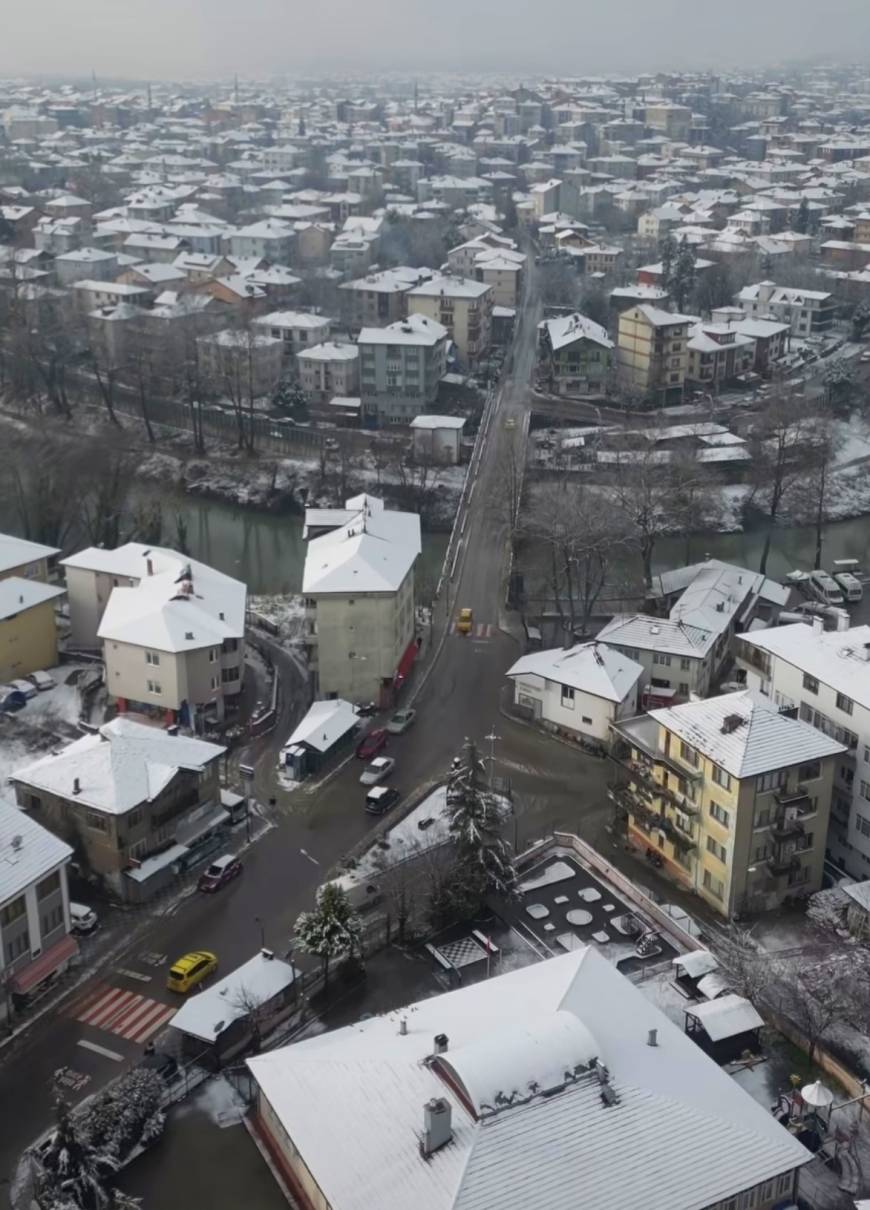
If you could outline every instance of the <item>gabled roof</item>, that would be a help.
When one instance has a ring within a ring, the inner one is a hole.
[[[4,620],[64,595],[66,590],[62,587],[51,585],[38,581],[15,576],[0,580],[0,620]]]
[[[808,723],[787,716],[767,697],[748,689],[708,699],[650,711],[650,715],[660,724],[737,778],[745,778],[838,754],[846,750],[844,746],[829,738]]]
[[[72,857],[72,848],[12,803],[0,799],[0,906],[21,894],[26,888]]]
[[[44,559],[49,559],[60,553],[59,549],[25,539],[12,535],[0,534],[0,573],[26,564]]]
[[[540,321],[538,327],[547,331],[552,350],[557,351],[581,340],[588,340],[606,349],[612,349],[614,346],[605,328],[583,315],[576,313]]]
[[[554,649],[529,653],[518,660],[507,672],[507,676],[537,675],[551,681],[609,701],[622,702],[642,675],[644,668],[620,651],[610,648],[605,643],[591,642],[573,646],[569,649]]]
[[[374,506],[366,496],[346,502],[348,510],[357,509],[352,517],[335,529],[311,541],[306,554],[302,590],[304,594],[368,592],[394,592],[400,587],[421,551],[419,515],[384,509],[381,501],[374,498]]]
[[[319,752],[326,752],[341,738],[359,724],[359,718],[352,704],[341,698],[314,702],[286,742],[285,749],[297,744],[305,744]]]
[[[635,614],[631,615],[616,615],[598,634],[599,641],[642,650],[654,651],[700,659],[704,657],[715,638],[714,633],[690,625],[648,615]]]
[[[802,623],[796,623],[739,636],[743,641],[769,653],[852,699],[866,709],[870,709],[870,662],[866,657],[870,652],[870,625],[855,626],[845,631],[820,632]]]

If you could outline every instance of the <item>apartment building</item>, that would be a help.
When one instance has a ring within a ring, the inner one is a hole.
[[[339,289],[342,306],[342,317],[353,331],[366,326],[384,326],[406,317],[408,313],[408,292],[433,276],[432,271],[424,268],[413,268],[401,266],[368,275],[360,279],[342,284]]]
[[[220,746],[169,732],[119,716],[60,750],[15,770],[10,779],[22,818],[32,819],[74,844],[87,873],[103,880],[122,899],[136,901],[151,896],[191,862],[229,818],[221,803],[219,760],[226,750]]]
[[[492,288],[492,297],[493,305],[513,308],[517,306],[522,295],[525,254],[506,250],[502,251],[488,250],[479,254],[475,260],[472,275]]]
[[[604,392],[612,370],[614,345],[605,328],[579,313],[541,321],[538,326],[539,336],[539,376],[547,390],[560,395],[579,395]]]
[[[423,314],[445,327],[463,362],[470,366],[484,357],[490,347],[493,298],[492,287],[485,283],[462,277],[439,276],[416,287],[409,292],[407,302],[409,313]]]
[[[643,851],[652,850],[660,856],[665,873],[676,883],[699,894],[715,911],[728,918],[738,913],[775,909],[788,896],[813,893],[821,886],[835,765],[847,748],[804,721],[786,715],[767,697],[749,689],[658,710],[613,725],[618,775],[611,794],[618,813],[625,819],[629,841]]]
[[[752,370],[755,362],[755,339],[726,324],[701,323],[692,327],[687,345],[688,355],[687,379],[705,390],[716,390],[722,385]]]
[[[18,577],[0,578],[0,683],[23,677],[32,672],[53,667],[58,663],[58,637],[55,604],[64,594],[65,589],[35,580],[28,580]]]
[[[312,346],[325,342],[328,338],[332,321],[329,317],[308,312],[290,311],[274,311],[253,320],[253,324],[273,338],[281,341],[285,360]]]
[[[253,327],[249,330],[225,329],[198,337],[197,346],[202,371],[211,381],[218,391],[228,396],[237,405],[251,398],[270,396],[279,382],[284,366],[284,341]]]
[[[303,389],[313,402],[327,402],[334,397],[352,397],[358,395],[359,383],[359,352],[357,346],[350,344],[340,344],[328,341],[297,352],[297,364],[299,381]]]
[[[771,280],[744,287],[736,296],[736,303],[748,317],[769,319],[788,324],[792,335],[802,337],[822,335],[830,331],[836,317],[837,305],[833,295],[828,292],[779,287]]]
[[[108,691],[122,713],[128,710],[161,717],[194,728],[203,715],[221,719],[240,695],[244,673],[244,633],[247,590],[243,583],[169,549],[130,543],[115,550],[91,548],[64,559],[73,643],[91,649],[102,647]]]
[[[61,552],[58,549],[11,535],[0,534],[0,581],[8,577],[15,577],[46,582],[54,575],[57,555]]]
[[[0,1025],[6,1024],[17,1007],[24,1007],[38,990],[66,969],[78,952],[77,942],[69,934],[70,923],[67,866],[74,852],[71,847],[10,802],[0,799],[0,983],[6,991],[0,995]]]
[[[820,625],[798,624],[739,635],[736,662],[745,675],[748,686],[767,696],[779,708],[797,712],[799,718],[845,746],[845,752],[836,765],[827,848],[832,859],[851,876],[863,880],[870,876],[870,626],[865,625],[838,632],[825,632]]]
[[[270,218],[234,230],[230,237],[230,249],[232,256],[243,258],[266,258],[270,263],[287,265],[291,262],[296,238],[294,228],[289,224]]]
[[[690,317],[665,311],[647,304],[641,304],[624,310],[619,316],[617,337],[616,364],[623,389],[663,404],[677,403],[682,399],[688,367],[688,335],[693,321]]]
[[[446,372],[448,339],[447,328],[423,314],[412,314],[408,318],[381,328],[363,328],[358,336],[360,397],[364,421],[374,427],[380,424],[407,424],[418,415],[427,411],[436,400],[440,381]]]
[[[377,702],[384,706],[392,704],[416,657],[414,567],[421,549],[420,520],[416,514],[387,510],[380,498],[364,495],[347,500],[344,510],[306,509],[306,533],[317,532],[321,535],[308,540],[302,587],[306,610],[306,639],[313,696],[320,698],[340,698],[354,703]]]

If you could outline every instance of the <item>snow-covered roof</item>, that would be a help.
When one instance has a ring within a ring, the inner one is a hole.
[[[853,627],[845,631],[820,633],[800,622],[791,625],[773,628],[761,632],[741,635],[742,640],[790,664],[866,708],[870,710],[870,663],[865,657],[870,651],[870,625]]]
[[[0,573],[44,559],[49,559],[60,553],[59,549],[7,534],[0,534]]]
[[[409,292],[409,298],[422,297],[440,297],[472,299],[477,299],[490,292],[492,288],[489,284],[468,278],[448,275],[439,275],[417,286]]]
[[[420,519],[417,514],[386,510],[377,498],[363,496],[346,502],[346,508],[354,514],[338,527],[310,542],[306,553],[302,590],[304,594],[371,592],[395,592],[403,582],[421,550]]]
[[[648,615],[635,614],[631,615],[616,615],[599,633],[598,637],[601,641],[639,650],[655,651],[698,659],[704,657],[715,637],[711,632],[687,624]]]
[[[646,1210],[698,1210],[810,1161],[811,1155],[593,947],[585,947],[248,1060],[248,1065],[277,1118],[332,1210],[554,1210],[580,1206],[609,1210],[641,1205]],[[424,1104],[442,1097],[451,1108],[452,1140],[426,1159],[420,1151]],[[594,1058],[605,1065],[614,1103],[605,1104]],[[447,1052],[432,1060],[435,1034],[448,1036]],[[335,1138],[342,1139],[342,1163],[335,1163]],[[681,1163],[666,1162],[676,1145],[681,1149]],[[648,1046],[649,1029],[657,1029],[657,1046]]]
[[[431,430],[444,429],[461,430],[464,426],[466,421],[465,417],[430,414],[416,416],[411,422],[410,427],[423,430]]]
[[[615,347],[605,328],[580,313],[571,314],[541,321],[538,327],[547,331],[552,350],[557,351],[579,340],[588,340],[607,349]]]
[[[448,336],[446,327],[427,316],[413,313],[406,319],[397,321],[383,328],[366,327],[361,330],[358,339],[358,344],[410,345],[415,347],[424,346],[432,347]]]
[[[261,326],[289,329],[317,329],[330,326],[330,318],[323,315],[290,310],[271,312],[259,317],[255,318],[253,322]]]
[[[66,589],[37,581],[15,576],[0,580],[0,620],[5,620],[34,607],[64,595]]]
[[[14,771],[10,779],[111,814],[120,815],[154,798],[168,785],[179,769],[200,771],[224,753],[224,747],[193,738],[170,734],[166,731],[119,716],[100,727],[99,731],[72,742],[56,754],[45,756]]]
[[[737,778],[745,778],[838,754],[846,750],[844,745],[829,738],[808,723],[784,715],[768,697],[749,689],[708,699],[650,711],[650,715],[664,727]]]
[[[0,798],[0,905],[14,899],[32,884],[72,857],[72,848],[12,803]]]
[[[325,342],[300,350],[296,357],[298,361],[323,361],[327,362],[352,361],[358,359],[359,354],[356,345],[350,344],[340,344],[333,342]]]
[[[320,752],[326,752],[343,736],[359,723],[359,718],[352,704],[342,699],[331,699],[313,703],[285,744],[285,748],[304,743]]]
[[[690,1010],[691,1015],[701,1022],[709,1038],[714,1042],[726,1039],[748,1031],[761,1028],[765,1023],[750,1001],[734,993],[730,993],[704,1003],[693,1005]]]
[[[672,965],[677,968],[684,974],[690,978],[697,979],[718,969],[719,963],[715,956],[707,950],[694,950],[678,956],[672,960]]]
[[[244,1017],[261,1005],[266,1005],[293,984],[296,974],[292,964],[261,952],[218,981],[186,1000],[170,1022],[173,1028],[209,1043],[213,1042],[235,1021]]]
[[[694,317],[665,311],[647,304],[640,303],[636,308],[652,327],[663,327],[677,325],[687,325],[694,322]]]
[[[866,912],[870,912],[870,879],[855,883],[842,883],[839,888],[852,901]]]
[[[532,652],[520,658],[507,672],[508,677],[518,677],[531,674],[609,701],[622,702],[643,673],[643,667],[621,652],[597,641],[574,646],[569,649],[561,648]]]
[[[677,592],[683,593],[697,581],[705,588],[715,585],[743,599],[750,594],[755,595],[768,602],[780,605],[786,605],[790,590],[760,573],[715,559],[709,559],[702,562],[672,569],[653,576],[650,591],[653,597],[668,597]],[[718,445],[718,439],[727,435],[723,433],[700,433],[702,439],[714,439]]]

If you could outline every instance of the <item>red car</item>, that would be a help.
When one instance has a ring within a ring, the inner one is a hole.
[[[233,854],[226,854],[217,858],[201,876],[198,883],[198,890],[206,892],[213,892],[220,889],[242,873],[242,864]]]
[[[388,733],[383,727],[371,731],[364,737],[357,747],[356,756],[361,759],[368,760],[380,753],[388,742]]]

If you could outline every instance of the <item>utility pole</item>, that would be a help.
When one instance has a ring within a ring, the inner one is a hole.
[[[493,781],[494,753],[494,743],[503,738],[495,733],[495,725],[493,725],[490,733],[483,738],[489,742],[490,746],[489,764],[488,785],[489,790],[492,791]]]

